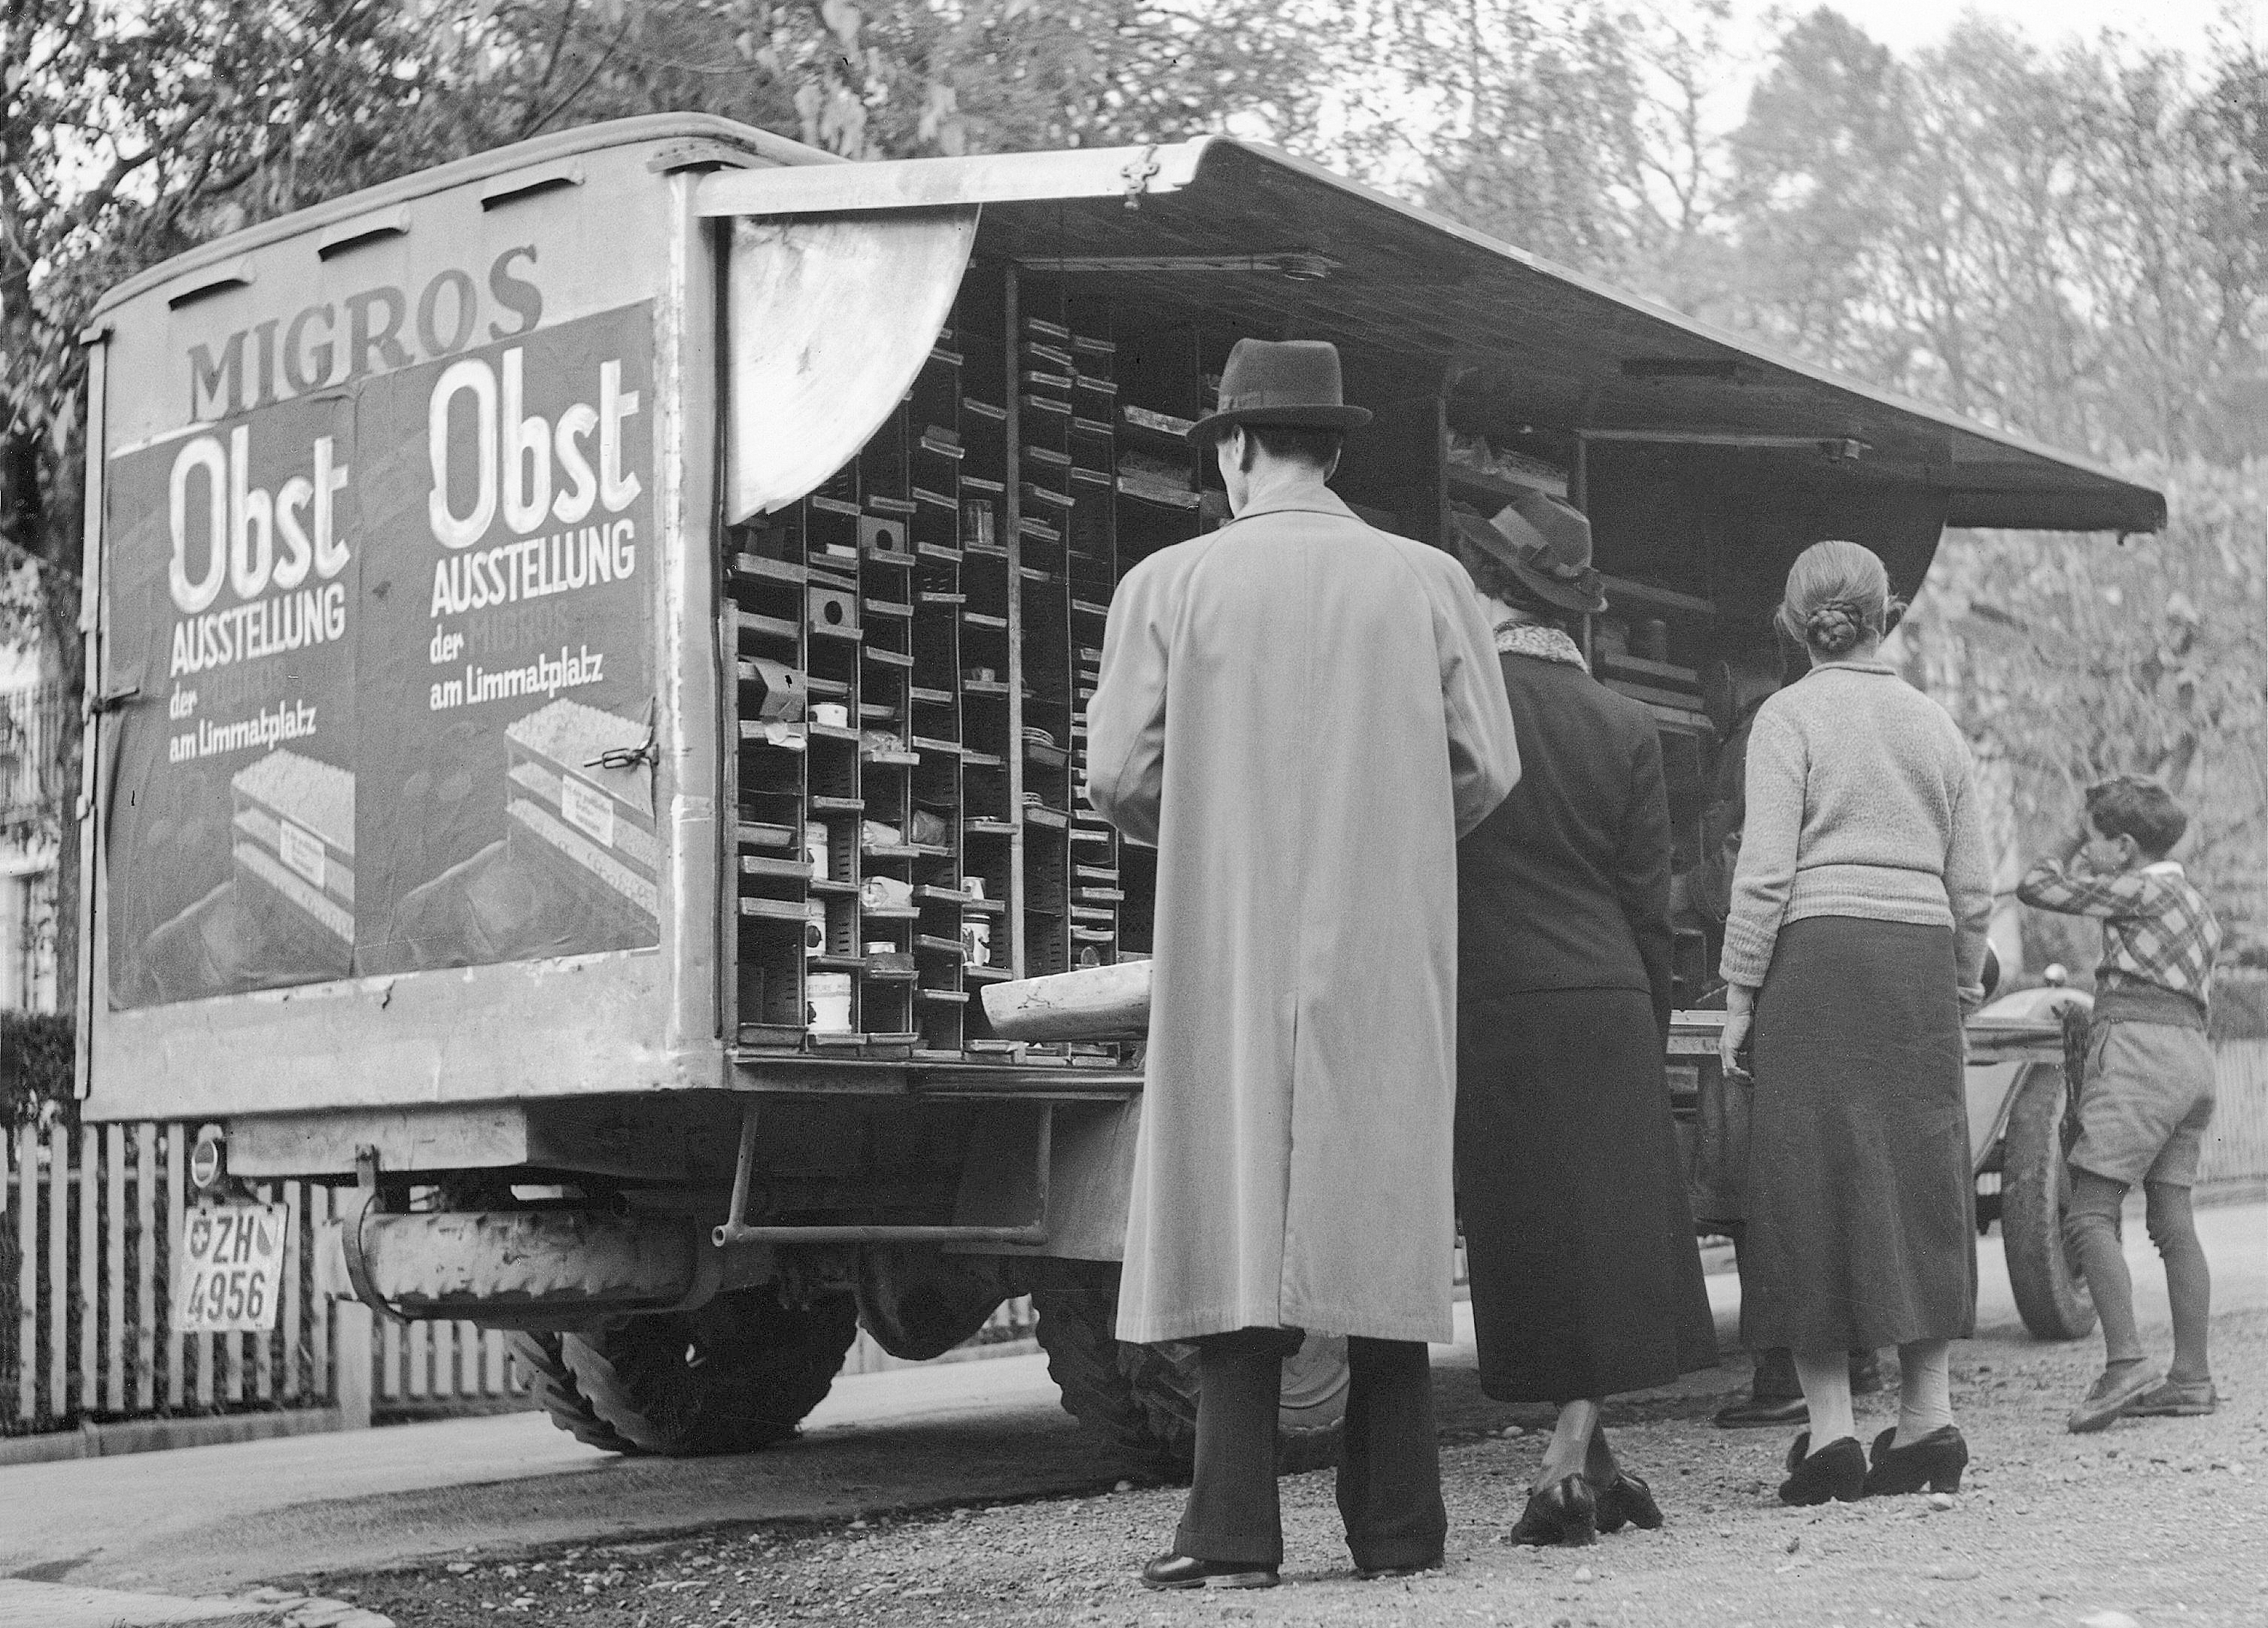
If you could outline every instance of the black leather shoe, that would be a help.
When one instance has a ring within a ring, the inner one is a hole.
[[[1595,1525],[1601,1534],[1613,1534],[1627,1524],[1646,1530],[1660,1529],[1665,1523],[1664,1517],[1646,1481],[1625,1471],[1619,1472],[1615,1480],[1595,1492]]]
[[[1357,1566],[1354,1573],[1358,1580],[1366,1580],[1405,1578],[1443,1569],[1446,1560],[1438,1557],[1426,1562],[1412,1565],[1371,1567]]]
[[[1598,1532],[1596,1493],[1586,1477],[1579,1474],[1567,1477],[1531,1494],[1521,1519],[1507,1536],[1507,1542],[1533,1546],[1582,1546],[1596,1543]]]
[[[1830,1501],[1856,1502],[1863,1496],[1867,1468],[1865,1453],[1854,1437],[1837,1438],[1815,1453],[1809,1451],[1809,1432],[1799,1434],[1785,1461],[1790,1474],[1778,1489],[1779,1501],[1793,1506],[1815,1506]]]
[[[1730,1429],[1779,1426],[1790,1423],[1802,1423],[1808,1419],[1808,1406],[1800,1393],[1792,1397],[1747,1397],[1726,1406],[1713,1416],[1713,1421],[1719,1428]]]
[[[1206,1560],[1170,1551],[1154,1558],[1143,1569],[1140,1580],[1147,1587],[1164,1591],[1207,1587],[1263,1588],[1278,1586],[1278,1568],[1250,1563]]]
[[[1970,1455],[1964,1439],[1956,1426],[1948,1425],[1937,1429],[1904,1448],[1892,1448],[1896,1428],[1883,1430],[1873,1442],[1871,1465],[1865,1477],[1863,1493],[1867,1497],[1905,1494],[1926,1489],[1933,1492],[1957,1493]]]

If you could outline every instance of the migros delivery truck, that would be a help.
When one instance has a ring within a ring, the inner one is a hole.
[[[1241,335],[1329,337],[1377,423],[1351,443],[1338,488],[1379,524],[1443,544],[1454,503],[1488,511],[1539,487],[1589,510],[1619,615],[1589,630],[1599,673],[1653,706],[1668,748],[1685,866],[1714,748],[1709,673],[1802,545],[1828,534],[1869,541],[1911,593],[1945,524],[2151,529],[2158,495],[2023,442],[1771,357],[1268,150],[1234,142],[855,165],[717,119],[670,115],[598,125],[475,157],[231,235],[138,276],[105,299],[92,323],[81,1081],[89,1118],[202,1123],[193,1171],[204,1204],[172,1285],[177,1327],[272,1328],[286,1228],[238,1184],[287,1177],[343,1189],[331,1249],[353,1294],[383,1313],[506,1328],[558,1422],[601,1446],[666,1454],[747,1449],[785,1435],[824,1394],[859,1325],[895,1354],[935,1356],[1027,1293],[1069,1408],[1133,1456],[1168,1467],[1191,1448],[1193,1354],[1114,1341],[1115,1283],[1142,1077],[1130,1040],[1031,1044],[994,1032],[981,993],[1006,979],[1136,961],[1149,951],[1152,866],[1083,804],[1083,721],[1114,585],[1131,563],[1215,521],[1220,506],[1184,436]],[[1331,1457],[1346,1386],[1343,1344],[1317,1335],[1285,1371],[1285,1464]],[[1707,947],[1695,932],[1684,971],[1697,995]]]

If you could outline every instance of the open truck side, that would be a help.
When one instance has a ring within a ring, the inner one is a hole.
[[[2146,531],[2163,520],[2157,494],[2032,445],[1772,357],[1271,151],[1221,138],[1138,149],[847,166],[765,133],[689,114],[602,124],[476,157],[232,235],[125,284],[93,319],[86,593],[91,718],[83,814],[82,1084],[89,1118],[199,1121],[202,1194],[225,1204],[234,1179],[305,1178],[354,1190],[335,1243],[344,1283],[379,1310],[511,1328],[556,1418],[600,1446],[670,1454],[752,1448],[795,1428],[862,1325],[898,1355],[936,1355],[1026,1293],[1070,1406],[1127,1454],[1168,1466],[1189,1453],[1195,1375],[1188,1352],[1119,1346],[1110,1330],[1141,1074],[1130,1042],[1020,1043],[991,1032],[980,992],[1000,979],[1134,960],[1150,950],[1151,864],[1082,803],[1083,707],[1118,576],[1211,521],[1208,473],[1180,438],[1245,334],[1331,338],[1375,424],[1350,444],[1337,488],[1378,524],[1445,546],[1454,502],[1491,509],[1537,485],[1588,510],[1621,621],[1591,630],[1600,673],[1654,708],[1668,751],[1681,869],[1692,865],[1715,740],[1703,681],[1730,629],[1755,621],[1801,546],[1835,534],[1874,546],[1911,594],[1946,524]],[[1329,1458],[1345,1390],[1343,1350],[1320,1336],[1286,1368],[1286,1463]],[[1683,999],[1707,979],[1706,934],[1683,936]]]

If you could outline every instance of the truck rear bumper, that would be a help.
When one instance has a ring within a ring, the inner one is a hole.
[[[328,1276],[374,1308],[403,1318],[466,1318],[499,1327],[562,1327],[604,1315],[692,1308],[723,1290],[765,1281],[772,1273],[771,1252],[758,1244],[718,1249],[697,1224],[685,1218],[563,1210],[382,1213],[354,1205],[327,1230]]]

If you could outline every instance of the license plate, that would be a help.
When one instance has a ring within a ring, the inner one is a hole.
[[[213,1204],[188,1211],[173,1264],[172,1306],[174,1329],[185,1334],[273,1330],[277,1325],[284,1275],[289,1269],[290,1211],[283,1204]]]

